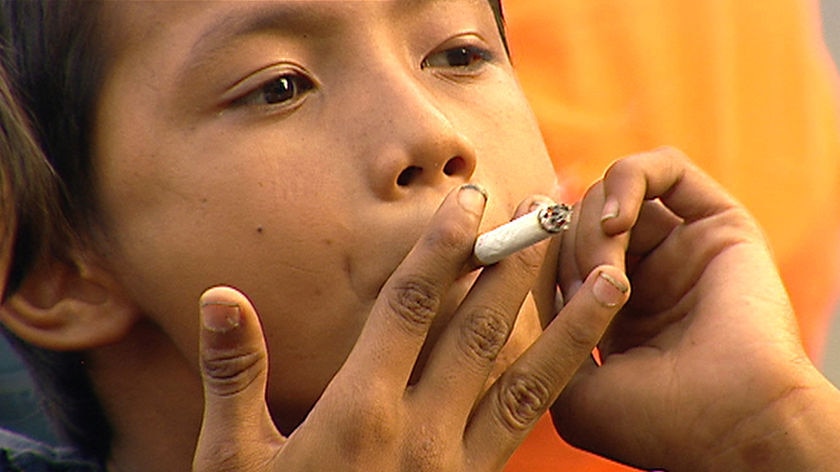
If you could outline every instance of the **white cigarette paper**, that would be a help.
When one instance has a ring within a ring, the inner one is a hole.
[[[479,236],[474,246],[474,257],[482,265],[491,265],[518,251],[549,237],[567,228],[571,217],[572,208],[564,203],[545,206]]]

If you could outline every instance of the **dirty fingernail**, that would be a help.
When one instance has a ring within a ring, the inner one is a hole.
[[[217,333],[226,333],[238,327],[241,319],[240,309],[237,303],[211,301],[201,303],[201,312],[203,324],[207,330]]]
[[[623,303],[626,295],[629,290],[628,286],[606,272],[601,271],[598,275],[593,287],[593,294],[598,301],[606,307],[613,308]]]
[[[461,186],[459,190],[458,199],[459,204],[466,210],[475,214],[479,215],[483,212],[488,196],[487,191],[482,187],[476,184],[469,183]]]

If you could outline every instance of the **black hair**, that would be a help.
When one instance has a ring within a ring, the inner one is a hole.
[[[27,275],[40,260],[63,259],[68,248],[88,243],[90,234],[98,225],[96,218],[98,207],[93,178],[91,144],[97,101],[108,65],[109,53],[100,24],[102,0],[0,0],[0,64],[8,71],[10,86],[17,95],[25,114],[22,119],[31,123],[33,140],[41,154],[39,171],[29,173],[12,169],[9,178],[15,201],[17,225],[12,239],[13,251],[4,297],[18,289]],[[27,364],[59,433],[85,454],[103,461],[110,456],[112,431],[93,389],[84,364],[84,353],[56,352],[34,347],[0,327]],[[498,29],[506,48],[501,0],[487,0],[496,18]]]
[[[106,53],[97,45],[99,2],[52,0],[36,1],[0,0],[0,60],[8,75],[9,86],[20,104],[21,122],[30,127],[31,142],[39,155],[24,153],[21,141],[9,143],[19,147],[3,157],[11,171],[9,181],[11,198],[15,203],[16,228],[12,240],[13,250],[4,297],[17,290],[27,274],[37,262],[45,258],[64,258],[66,249],[82,242],[81,235],[89,225],[96,210],[92,181],[90,143],[93,115],[105,68]],[[73,444],[83,454],[103,460],[109,456],[111,431],[86,372],[83,353],[49,351],[33,346],[21,340],[4,328],[3,333],[25,361],[38,387],[45,408],[57,428],[60,437]]]

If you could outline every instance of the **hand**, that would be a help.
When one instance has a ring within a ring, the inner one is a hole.
[[[257,315],[245,296],[230,288],[216,287],[202,295],[201,360],[205,391],[205,413],[194,461],[194,471],[403,470],[498,471],[590,352],[627,296],[627,281],[621,271],[608,265],[594,269],[574,298],[540,338],[487,390],[485,386],[496,358],[509,333],[521,305],[536,279],[547,244],[535,245],[483,271],[448,322],[415,384],[408,384],[431,323],[440,313],[443,296],[465,269],[484,208],[484,197],[468,185],[453,192],[442,204],[427,231],[384,286],[353,351],[304,422],[286,438],[275,429],[265,402],[267,375],[266,350]],[[528,210],[527,201],[517,212]]]
[[[794,315],[760,229],[745,209],[709,178],[676,151],[665,149],[618,161],[588,193],[581,206],[579,219],[563,249],[574,252],[573,263],[561,268],[560,280],[564,288],[573,290],[576,273],[599,263],[621,264],[625,250],[634,292],[599,345],[602,366],[591,362],[582,368],[551,410],[561,436],[573,444],[639,467],[670,470],[819,470],[839,464],[835,444],[840,435],[837,391],[813,367],[799,341]]]

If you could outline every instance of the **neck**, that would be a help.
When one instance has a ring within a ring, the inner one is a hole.
[[[157,327],[141,322],[122,343],[92,351],[90,355],[90,373],[95,389],[113,429],[111,456],[108,462],[109,470],[124,472],[149,470],[149,463],[155,464],[155,471],[182,471],[191,469],[192,458],[199,431],[203,404],[203,395],[198,371]]]

